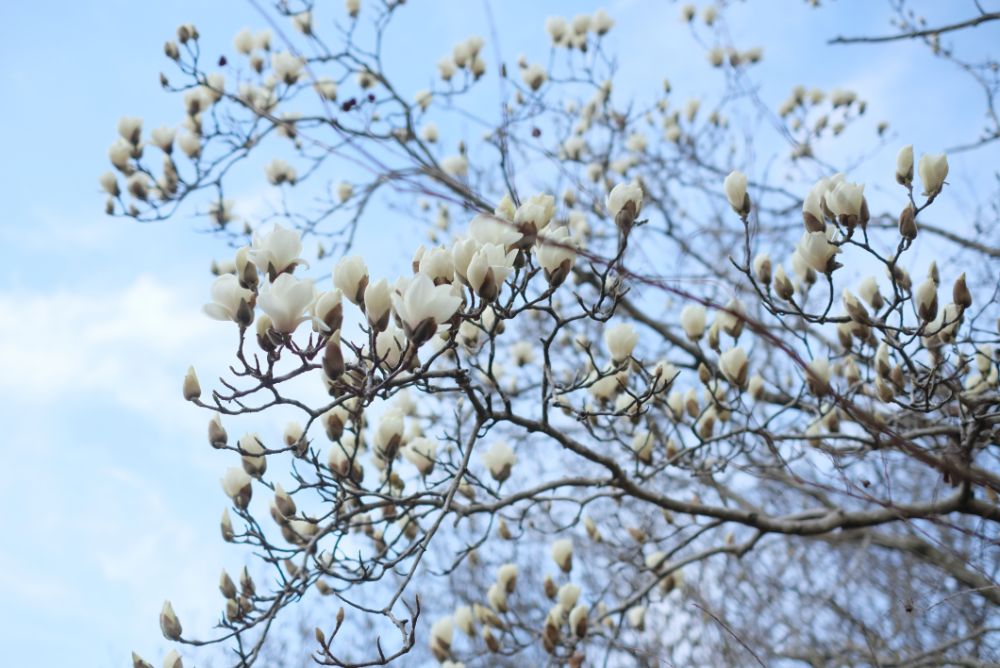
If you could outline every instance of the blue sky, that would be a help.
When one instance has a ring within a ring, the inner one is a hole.
[[[0,179],[5,207],[0,218],[0,416],[5,427],[0,476],[0,641],[7,665],[125,665],[133,647],[158,664],[164,647],[156,619],[163,598],[170,598],[186,627],[207,631],[217,612],[218,568],[238,569],[244,555],[218,540],[217,521],[225,502],[217,481],[228,460],[208,447],[203,434],[208,417],[180,399],[180,380],[191,363],[206,377],[222,368],[231,351],[233,330],[200,314],[210,286],[209,262],[228,253],[187,211],[168,223],[142,226],[105,216],[97,184],[119,115],[142,115],[148,127],[180,121],[180,101],[160,91],[156,74],[168,66],[160,47],[180,22],[196,22],[209,48],[229,53],[232,35],[244,25],[264,25],[247,2],[56,0],[50,3],[8,2],[0,4],[0,81],[6,102],[0,137]],[[733,7],[730,32],[740,47],[764,45],[766,57],[756,72],[765,100],[780,102],[794,84],[852,88],[869,101],[868,133],[879,118],[889,119],[898,138],[855,176],[891,171],[896,147],[913,142],[920,151],[938,151],[973,134],[981,119],[980,97],[955,72],[914,46],[834,48],[823,46],[827,36],[886,26],[884,3],[853,0],[817,12],[796,1],[759,0]],[[717,90],[720,82],[678,18],[678,4],[621,0],[604,4],[618,24],[609,37],[623,73],[615,94],[652,94],[668,76],[679,100]],[[417,44],[411,38],[390,47],[389,71],[416,90],[430,83],[436,59],[469,34],[490,35],[481,2],[411,0],[403,15],[422,31],[433,29],[434,42]],[[512,64],[519,53],[545,61],[544,17],[601,8],[601,2],[493,3],[504,56]],[[967,193],[990,178],[981,167],[998,163],[996,148],[951,159],[954,191]],[[362,231],[359,249],[386,273],[412,253],[410,246],[374,251],[382,237]],[[263,177],[246,183],[240,199],[267,198]],[[340,1],[320,4],[318,23],[342,11]],[[936,10],[964,14],[971,2],[934,3]],[[997,31],[988,27],[972,38],[984,46]],[[859,149],[848,140],[845,156]]]

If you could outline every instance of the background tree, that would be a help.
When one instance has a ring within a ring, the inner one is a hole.
[[[222,519],[223,539],[247,546],[252,568],[219,581],[225,605],[216,631],[186,629],[166,603],[160,621],[166,638],[190,645],[225,643],[237,665],[307,653],[322,665],[361,666],[435,659],[443,665],[589,664],[618,665],[984,665],[998,660],[997,507],[999,243],[988,199],[971,207],[982,219],[948,226],[934,221],[936,205],[950,194],[948,157],[903,147],[878,184],[853,183],[823,152],[863,118],[867,103],[852,91],[799,87],[774,111],[760,100],[752,73],[763,49],[729,43],[722,6],[679,7],[724,83],[718,98],[677,103],[669,81],[647,100],[615,97],[616,62],[602,40],[615,23],[605,11],[546,21],[548,57],[509,63],[476,35],[442,52],[435,85],[409,96],[384,65],[383,50],[403,3],[347,3],[341,15],[320,24],[311,3],[280,3],[265,12],[267,29],[236,33],[232,58],[203,55],[196,26],[183,24],[163,49],[176,68],[161,81],[184,100],[182,126],[144,133],[140,118],[123,117],[109,156],[117,171],[102,176],[108,212],[145,222],[168,219],[194,200],[236,256],[216,264],[208,315],[232,323],[238,344],[227,370],[205,394],[193,369],[184,380],[184,397],[211,412],[209,442],[232,455],[221,485],[233,503]],[[966,62],[941,41],[999,18],[984,8],[966,21],[930,28],[897,1],[899,34],[835,42],[921,40],[980,80],[987,99],[987,131],[960,151],[988,148],[995,137],[995,60]],[[395,277],[373,275],[351,246],[392,210],[431,239]],[[254,221],[237,222],[226,186],[246,167],[282,189],[273,212]],[[275,648],[266,642],[283,610],[309,598],[315,638]],[[500,86],[505,104],[495,110],[482,92],[490,80]],[[890,141],[881,124],[862,161]],[[450,136],[465,120],[484,130],[482,136]],[[868,206],[873,187],[885,192],[885,211]],[[781,138],[777,148],[756,139],[763,126]],[[303,239],[318,241],[316,257],[304,258]]]

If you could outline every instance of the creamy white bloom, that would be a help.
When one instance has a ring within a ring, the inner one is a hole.
[[[304,314],[313,302],[314,296],[314,287],[312,279],[300,280],[290,274],[282,273],[274,281],[267,284],[258,297],[258,307],[272,319],[272,327],[275,331],[287,334],[293,333],[297,326],[309,318]]]
[[[543,85],[547,79],[547,72],[540,64],[532,64],[521,70],[521,75],[524,82],[530,89],[534,91],[539,89]]]
[[[117,128],[120,135],[125,141],[135,146],[139,144],[141,140],[142,119],[138,117],[130,117],[126,116],[119,119]]]
[[[545,22],[545,27],[552,41],[553,45],[559,45],[568,32],[569,28],[566,20],[563,17],[555,16],[553,17],[548,17]]]
[[[271,61],[272,70],[277,78],[285,83],[290,85],[295,83],[300,76],[303,65],[302,59],[288,52],[276,52],[272,54]]]
[[[338,185],[336,190],[338,199],[341,203],[345,202],[351,198],[353,194],[353,185],[346,181],[341,181]]]
[[[924,187],[924,195],[931,198],[936,196],[941,191],[949,171],[949,167],[946,154],[942,153],[938,154],[925,154],[921,156],[918,165],[918,172],[922,183]]]
[[[415,345],[420,345],[425,342],[436,332],[437,326],[450,320],[461,305],[462,298],[453,294],[451,286],[446,284],[435,286],[432,280],[425,275],[418,272],[409,283],[402,294],[393,293],[392,298],[393,307],[403,324],[404,331]]]
[[[502,482],[508,478],[511,472],[512,467],[517,461],[516,455],[507,443],[503,441],[495,441],[482,456],[482,461],[489,471],[492,477],[499,482]]]
[[[925,321],[932,321],[936,317],[938,308],[937,289],[937,285],[935,281],[929,277],[919,285],[914,295],[915,304],[917,312],[920,318]]]
[[[580,586],[572,583],[566,583],[559,587],[556,598],[558,603],[564,610],[568,610],[574,607],[579,599],[581,592]],[[568,543],[568,547],[570,558],[572,554],[572,542],[568,539],[563,539],[553,543],[552,548],[554,561],[557,548],[557,544],[561,542]],[[565,545],[560,545],[558,550],[561,554],[567,546]]]
[[[336,100],[338,91],[337,84],[334,80],[328,77],[321,77],[314,83],[314,89],[323,99],[331,101]]]
[[[747,191],[747,186],[748,180],[746,175],[739,171],[732,171],[724,181],[724,187],[725,193],[730,205],[737,214],[746,215],[749,211],[750,207],[750,203]]]
[[[385,330],[378,333],[375,342],[375,352],[378,357],[387,368],[395,368],[401,361],[402,355],[406,348],[406,338],[404,332],[390,323]]]
[[[176,132],[176,129],[166,126],[162,126],[156,128],[151,131],[151,142],[166,153],[171,154]]]
[[[914,163],[914,153],[912,145],[907,145],[900,149],[896,158],[896,171],[895,175],[898,183],[906,185],[912,182]]]
[[[438,246],[423,253],[417,264],[418,271],[426,275],[433,280],[436,284],[440,282],[453,282],[455,271],[454,257],[451,250],[443,246]]]
[[[606,197],[606,208],[611,216],[616,217],[630,202],[634,209],[634,215],[637,216],[641,209],[643,196],[642,187],[635,181],[627,183],[621,183],[615,186]]]
[[[840,252],[840,248],[831,243],[824,232],[806,232],[800,240],[796,248],[798,255],[814,270],[821,273],[826,273],[833,263],[833,257]]]
[[[276,158],[269,163],[265,169],[265,175],[269,182],[274,185],[279,185],[286,182],[293,185],[297,182],[297,170],[285,161],[281,159]]]
[[[521,240],[522,234],[511,223],[499,219],[495,216],[480,214],[471,221],[469,227],[469,236],[480,244],[495,244],[510,248]],[[456,257],[456,266],[460,265]]]
[[[242,467],[229,467],[221,480],[222,489],[233,501],[238,507],[245,508],[251,496],[251,477]]]
[[[438,126],[432,122],[426,122],[420,131],[420,138],[429,143],[437,142],[439,135]]]
[[[271,231],[262,237],[258,232],[254,231],[252,246],[249,252],[249,256],[256,266],[267,271],[274,277],[281,273],[300,265],[308,266],[307,262],[301,257],[302,247],[299,231],[288,229],[276,223]]]
[[[212,303],[204,305],[203,309],[206,314],[217,320],[230,320],[234,322],[239,322],[238,315],[242,304],[244,309],[249,309],[249,305],[253,300],[253,292],[240,286],[238,278],[232,274],[223,274],[214,280],[211,290]]]
[[[651,461],[654,442],[654,438],[650,432],[645,430],[636,433],[631,440],[630,446],[632,450],[640,460],[647,463]],[[631,396],[627,398],[631,401]]]
[[[550,553],[553,560],[562,571],[568,573],[572,569],[573,543],[571,539],[567,538],[563,538],[553,542],[551,546]]]
[[[842,181],[833,186],[825,195],[825,202],[828,209],[836,216],[861,216],[864,199],[864,185]]]
[[[598,35],[605,35],[615,24],[614,20],[603,9],[599,9],[592,15],[591,22],[591,29]]]
[[[539,265],[543,268],[550,283],[557,285],[564,280],[576,259],[577,254],[575,246],[570,238],[569,231],[566,227],[559,226],[549,230],[538,237],[536,244],[536,258]]]
[[[334,286],[341,290],[344,296],[355,305],[361,304],[369,279],[368,271],[362,256],[345,256],[340,259],[334,269],[333,278]]]
[[[621,323],[605,329],[604,336],[604,341],[613,361],[618,364],[630,357],[638,341],[639,335],[630,323]]]
[[[253,51],[255,44],[254,36],[249,28],[243,28],[234,36],[233,44],[236,51],[247,56]]]
[[[162,633],[168,640],[177,640],[181,637],[182,631],[182,627],[172,607],[170,601],[165,601],[162,607],[159,620]]]
[[[871,306],[877,310],[881,308],[884,302],[879,290],[875,276],[867,276],[858,286],[858,294]]]
[[[201,151],[201,138],[197,135],[189,132],[185,132],[178,137],[177,144],[188,157],[193,159],[199,156]]]
[[[403,458],[415,466],[422,475],[427,475],[431,473],[434,467],[438,445],[437,441],[423,437],[419,437],[411,440],[402,451]]]
[[[183,668],[183,665],[181,657],[177,651],[172,648],[165,656],[163,664],[163,668]]]
[[[312,12],[307,10],[299,13],[293,16],[292,19],[293,26],[299,31],[307,35],[312,33]]]
[[[629,609],[626,614],[626,618],[630,626],[638,630],[644,630],[645,624],[646,606],[636,606]]]
[[[367,286],[364,293],[364,309],[368,322],[377,330],[381,331],[387,324],[391,306],[391,290],[387,279],[383,278]]]
[[[451,617],[445,617],[438,620],[432,625],[430,635],[430,642],[432,651],[442,660],[449,655],[454,631],[454,625]]]
[[[505,252],[505,247],[497,244],[487,243],[478,248],[471,259],[465,273],[469,286],[484,299],[489,300],[495,299],[500,287],[513,269],[513,265],[516,258],[517,252],[513,250]]]
[[[706,326],[706,312],[703,306],[696,304],[691,304],[684,307],[680,314],[680,324],[686,335],[691,341],[699,341],[704,334]]]
[[[443,158],[440,162],[441,168],[447,175],[458,177],[463,177],[467,175],[468,171],[468,159],[463,155],[454,155]]]
[[[355,18],[358,16],[360,9],[360,0],[345,0],[345,8],[347,12],[350,17]]]
[[[587,631],[587,617],[589,613],[589,607],[584,604],[579,604],[573,608],[570,612],[568,619],[569,626],[576,636],[581,638],[585,636]]]
[[[741,388],[746,386],[748,371],[748,361],[746,352],[742,347],[737,346],[721,354],[719,360],[719,369],[730,383]]]

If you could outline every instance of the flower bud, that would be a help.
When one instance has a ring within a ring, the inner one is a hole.
[[[775,293],[782,299],[789,301],[794,294],[794,287],[784,270],[782,265],[778,265],[774,273],[774,285]]]
[[[741,389],[746,387],[748,372],[748,362],[746,353],[742,347],[738,346],[727,351],[720,356],[719,365],[720,370],[730,383]]]
[[[224,569],[221,573],[219,583],[219,588],[224,598],[229,599],[237,598],[237,590],[233,581],[226,571]]]
[[[133,668],[153,668],[151,664],[143,659],[138,654],[133,651],[131,655],[132,660],[133,664]]]
[[[937,286],[932,278],[928,278],[919,285],[914,296],[916,304],[918,316],[925,322],[930,322],[936,317],[938,309],[937,290]]]
[[[924,195],[931,199],[937,196],[941,191],[948,173],[949,169],[946,153],[936,154],[937,155],[927,154],[922,155],[918,164],[918,170],[921,181],[924,186]]]
[[[220,531],[225,542],[232,542],[234,538],[234,532],[231,519],[228,510],[224,510],[220,522]]]
[[[704,334],[706,325],[706,314],[703,306],[695,304],[690,304],[682,309],[680,316],[680,324],[686,335],[692,341],[699,341]]]
[[[551,546],[551,556],[553,560],[563,572],[568,573],[572,570],[573,544],[571,539],[566,538],[554,541]]]
[[[161,610],[160,617],[160,624],[161,630],[165,638],[169,640],[179,640],[182,633],[182,628],[180,623],[172,608],[170,601],[165,601]]]
[[[905,239],[912,241],[917,235],[918,230],[915,221],[915,211],[912,204],[908,204],[902,211],[898,218],[898,226],[900,235]]]
[[[966,283],[966,276],[964,271],[956,280],[953,286],[953,302],[963,309],[969,308],[972,304],[972,297]]]
[[[208,425],[208,439],[211,446],[218,449],[225,448],[228,440],[228,436],[222,425],[220,415],[218,414],[213,416]]]
[[[742,217],[744,217],[750,212],[751,202],[747,190],[747,177],[744,173],[737,171],[732,171],[724,181],[724,187],[725,193],[730,205],[734,211]]]
[[[772,274],[772,267],[770,257],[765,251],[754,257],[753,264],[753,269],[758,279],[762,284],[767,285],[771,284]]]
[[[226,472],[221,482],[224,491],[232,500],[235,505],[241,509],[246,509],[252,496],[251,478],[242,468],[230,467]]]
[[[896,171],[895,176],[898,183],[907,186],[912,183],[913,176],[914,154],[912,145],[907,145],[898,152],[896,160]]]
[[[200,398],[201,394],[201,390],[198,379],[193,366],[190,366],[184,378],[183,385],[183,396],[185,400],[192,401]]]

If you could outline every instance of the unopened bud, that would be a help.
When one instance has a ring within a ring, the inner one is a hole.
[[[964,271],[956,280],[953,286],[953,302],[963,309],[969,308],[972,304],[972,297],[967,285]]]
[[[169,640],[177,640],[181,638],[182,628],[180,623],[174,612],[170,601],[165,601],[161,610],[160,617],[160,622],[161,630],[165,638]]]
[[[193,401],[200,398],[201,394],[201,388],[195,371],[192,365],[189,368],[184,378],[183,385],[183,398],[188,401]]]
[[[912,204],[906,206],[900,214],[898,220],[900,235],[904,238],[912,241],[917,235],[917,228],[915,222],[915,211]]]

